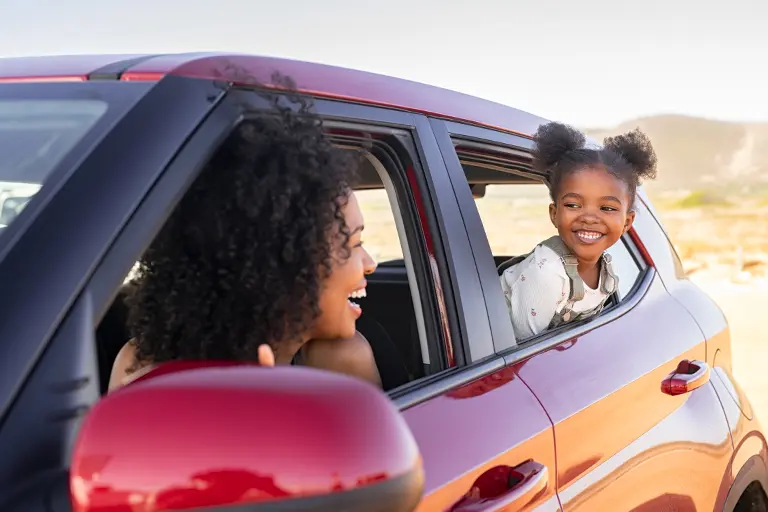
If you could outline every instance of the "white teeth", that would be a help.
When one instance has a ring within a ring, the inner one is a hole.
[[[365,288],[361,288],[363,289],[356,290],[349,294],[350,299],[351,298],[363,298],[367,296]]]
[[[581,238],[589,240],[596,240],[603,236],[601,233],[588,231],[579,231],[578,230],[577,235]]]

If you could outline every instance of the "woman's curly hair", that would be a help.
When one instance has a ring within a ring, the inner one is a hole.
[[[128,297],[129,327],[136,343],[136,363],[159,363],[177,359],[221,359],[255,361],[259,344],[269,343],[278,354],[282,343],[300,339],[318,315],[319,294],[335,258],[344,258],[349,236],[342,211],[355,176],[356,162],[348,152],[334,147],[326,137],[308,99],[290,91],[286,94],[265,94],[274,108],[258,114],[240,125],[207,164],[140,261],[136,280]]]
[[[553,202],[557,198],[560,184],[564,176],[585,168],[603,168],[622,181],[627,185],[630,199],[630,205],[634,205],[637,188],[643,179],[654,179],[656,175],[657,158],[649,138],[638,129],[625,134],[606,138],[602,149],[586,148],[586,137],[573,127],[555,122],[551,122],[540,126],[534,137],[534,168],[549,175],[550,192]]]

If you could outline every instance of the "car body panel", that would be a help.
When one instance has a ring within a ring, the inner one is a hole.
[[[712,371],[712,383],[718,394],[728,423],[734,448],[733,454],[727,471],[724,476],[724,481],[730,489],[723,505],[724,510],[730,511],[749,484],[755,481],[759,482],[763,489],[768,489],[768,444],[759,421],[754,415],[749,399],[729,372],[723,366],[715,366]]]
[[[146,80],[155,81],[169,75],[247,83],[257,80],[270,85],[273,72],[278,71],[294,79],[299,89],[316,96],[400,109],[483,125],[529,137],[544,120],[538,116],[501,104],[442,88],[373,73],[314,63],[262,56],[221,53],[187,53],[167,55],[127,55],[105,56],[94,55],[39,57],[0,59],[0,81],[85,80],[92,73],[103,67],[136,59],[141,61],[119,73],[120,79],[128,81]]]
[[[637,208],[643,213],[636,218],[635,228],[652,257],[666,288],[673,297],[684,306],[695,319],[707,341],[707,362],[713,364],[715,353],[720,350],[719,364],[724,366],[729,372],[731,368],[730,334],[727,321],[724,314],[715,301],[685,276],[677,255],[663,228],[661,221],[654,212],[649,199],[643,193]]]
[[[724,365],[719,365],[718,361],[722,352],[718,350],[715,355],[712,370],[713,374],[722,382],[722,388],[718,388],[718,394],[721,396],[726,413],[730,406],[735,406],[740,412],[746,420],[751,421],[755,418],[755,414],[751,404],[746,394],[732,374]]]
[[[83,81],[88,80],[89,75],[102,68],[122,61],[135,59],[145,56],[140,54],[130,54],[116,55],[76,55],[56,56],[0,58],[0,82],[33,82],[56,81]]]
[[[661,221],[654,212],[649,199],[645,196],[642,200],[642,207],[648,210],[649,215],[643,215],[636,227],[644,242],[653,253],[657,267],[667,290],[695,319],[707,341],[707,361],[713,369],[720,368],[727,374],[732,374],[731,334],[724,313],[711,297],[706,294],[683,274],[673,248],[663,229]],[[728,379],[735,384],[733,377]],[[745,403],[737,398],[736,402]]]
[[[559,508],[555,492],[555,453],[551,424],[541,405],[517,375],[515,366],[504,366],[486,376],[458,387],[428,401],[405,410],[403,414],[416,439],[424,459],[426,480],[424,497],[418,511],[447,510],[470,491],[479,476],[497,466],[514,467],[530,459],[548,467],[549,482],[545,490],[528,503],[518,503],[530,507],[525,509],[555,510]]]
[[[699,509],[713,506],[715,497],[709,492],[713,485],[718,488],[732,452],[731,440],[719,401],[711,386],[704,386],[686,395],[670,396],[661,392],[661,383],[683,359],[704,359],[704,340],[696,324],[683,308],[669,297],[657,276],[640,304],[619,318],[558,347],[536,355],[524,362],[519,373],[541,401],[554,423],[558,462],[558,491],[565,510],[603,510],[608,496],[621,497],[621,508],[628,510],[636,506],[650,506],[659,494],[688,496]],[[691,476],[680,483],[680,469],[686,467]],[[610,484],[611,494],[598,492]],[[697,468],[708,468],[704,474],[696,475]],[[708,431],[700,428],[701,422],[708,423]],[[614,494],[620,488],[627,492]]]
[[[265,84],[270,84],[273,71],[292,77],[299,89],[317,96],[361,102],[368,104],[402,109],[451,119],[462,120],[530,136],[545,119],[520,110],[497,103],[449,90],[402,79],[397,79],[378,74],[320,64],[261,56],[230,54],[179,56],[163,56],[144,61],[123,74],[122,80],[156,80],[166,74],[194,77],[224,79],[239,83],[248,83],[254,79]]]
[[[620,509],[652,512],[665,509],[680,510],[709,510],[722,505],[728,487],[721,485],[732,451],[732,447],[727,424],[722,417],[712,416],[711,407],[718,400],[712,385],[706,385],[690,395],[686,402],[623,449],[603,462],[586,476],[559,493],[565,510],[583,511]]]

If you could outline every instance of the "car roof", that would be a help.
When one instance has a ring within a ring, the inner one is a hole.
[[[273,85],[272,76],[275,71],[292,78],[300,90],[318,97],[337,99],[404,110],[484,126],[530,138],[540,124],[548,120],[512,107],[439,87],[373,73],[328,65],[266,56],[220,53],[185,53],[156,55],[139,54],[26,57],[0,59],[0,82],[79,81],[110,78],[125,81],[154,81],[170,75],[223,80],[239,83],[252,83],[256,81],[267,86]]]

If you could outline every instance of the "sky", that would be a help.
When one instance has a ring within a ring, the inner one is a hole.
[[[493,100],[545,117],[584,127],[608,127],[633,118],[658,114],[681,114],[736,121],[768,122],[768,2],[764,0],[613,0],[441,0],[315,0],[212,0],[0,0],[0,56],[106,53],[157,53],[199,51],[227,51],[277,56],[350,67],[428,83]]]

